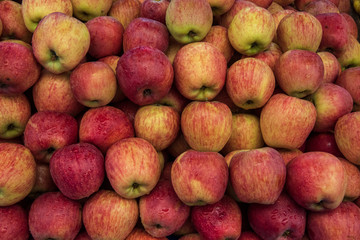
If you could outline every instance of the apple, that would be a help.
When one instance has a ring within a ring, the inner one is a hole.
[[[215,45],[223,54],[227,62],[229,62],[234,53],[234,50],[228,38],[228,29],[220,25],[213,25],[205,37],[202,41],[211,43]]]
[[[261,239],[257,234],[250,230],[246,231],[243,231],[241,234],[240,238],[237,240],[261,240]]]
[[[168,6],[170,2],[169,0],[144,0],[141,5],[140,12],[140,17],[142,17],[155,20],[160,22],[164,24],[166,24],[165,20],[166,12]]]
[[[79,234],[78,234],[74,240],[92,240],[85,230],[80,230]]]
[[[10,206],[4,207],[0,207],[0,229],[1,227],[0,236],[1,239],[12,239],[25,240],[29,239],[30,231],[29,233],[28,218],[28,214],[26,210],[19,204],[15,204]]]
[[[195,42],[186,45],[179,49],[173,61],[174,73],[174,82],[177,89],[185,98],[192,100],[212,100],[221,90],[225,84],[227,66],[227,62],[223,53],[212,44],[208,42]],[[205,67],[207,70],[203,71]]]
[[[37,197],[32,203],[29,211],[29,215],[28,219],[30,232],[34,239],[74,239],[80,231],[82,224],[82,219],[81,204],[64,196],[61,192],[46,192]]]
[[[356,111],[360,109],[360,77],[359,79],[360,73],[360,66],[358,67],[352,67],[341,71],[339,75],[335,81],[335,85],[336,84],[344,88],[349,92],[353,99],[353,110]]]
[[[242,228],[242,214],[240,208],[237,203],[234,199],[226,195],[224,195],[222,199],[217,202],[212,204],[208,204],[204,206],[193,206],[191,210],[191,219],[194,226],[197,231],[203,239],[214,240],[237,239],[240,237]]]
[[[71,0],[43,0],[39,1],[31,0],[23,0],[21,3],[21,11],[25,26],[32,34],[42,18],[43,18],[47,15],[53,12],[61,12],[69,16],[73,16],[73,6]]]
[[[341,157],[343,156],[338,147],[336,143],[334,133],[332,132],[312,132],[307,139],[305,143],[305,152],[309,152],[318,151],[327,152],[337,157]]]
[[[125,239],[131,232],[135,226],[138,220],[139,211],[137,201],[134,199],[125,199],[112,190],[107,190],[101,189],[90,197],[84,204],[82,212],[84,227],[91,239]]]
[[[32,33],[26,27],[22,13],[22,4],[23,3],[9,0],[0,1],[0,20],[1,18],[3,28],[2,29],[1,40],[8,39],[18,39],[23,41],[27,43],[31,43]]]
[[[264,61],[274,72],[274,67],[276,62],[282,54],[282,52],[278,44],[277,45],[274,41],[270,43],[269,48],[259,53],[252,56],[251,57]],[[248,56],[242,56],[243,58]]]
[[[235,105],[235,104],[232,100],[227,92],[226,87],[225,87],[218,93],[213,100],[214,101],[222,102],[223,103],[227,105],[230,109],[232,113],[240,113],[246,111]]]
[[[72,0],[71,1],[73,8],[73,13],[74,17],[75,17],[81,21],[86,22],[94,18],[101,16],[106,16],[112,6],[114,0]]]
[[[254,203],[249,205],[247,211],[248,220],[251,227],[262,239],[279,239],[283,238],[294,239],[301,239],[305,233],[306,223],[306,210],[298,205],[289,195],[284,192],[283,191],[274,204],[267,205]]]
[[[151,235],[151,236],[159,238],[168,236],[172,234],[178,230],[184,223],[188,218],[190,214],[190,207],[186,205],[179,199],[174,190],[171,181],[164,179],[160,179],[157,184],[152,191],[148,194],[140,197],[139,202],[139,210],[141,222],[144,227],[145,231]]]
[[[22,41],[1,41],[0,44],[0,94],[18,94],[23,93],[35,84],[39,77],[41,71],[41,67],[36,60],[33,53],[32,49],[30,45]],[[3,0],[0,4],[5,2]]]
[[[134,120],[134,125],[135,135],[148,141],[154,146],[157,151],[161,151],[165,149],[172,144],[178,135],[180,128],[180,115],[173,107],[155,104],[140,107],[136,113]]]
[[[32,99],[35,107],[38,112],[45,111],[54,111],[68,114],[75,117],[76,116],[85,109],[85,106],[79,103],[74,96],[71,89],[70,80],[70,72],[65,72],[60,74],[56,74],[52,73],[45,69],[43,69],[37,82],[33,85],[32,90]],[[58,100],[61,99],[61,101]]]
[[[262,7],[245,7],[236,13],[228,28],[228,37],[231,44],[235,50],[244,55],[251,56],[263,51],[268,48],[274,37],[276,32],[276,27],[274,19],[271,13],[266,9]]]
[[[1,19],[0,22],[0,38],[3,30],[3,24]]]
[[[266,8],[271,14],[273,14],[280,11],[284,10],[284,7],[282,6],[278,3],[274,1],[272,1],[270,5]]]
[[[235,0],[231,8],[225,13],[220,16],[219,25],[224,26],[222,27],[228,28],[234,17],[241,9],[248,7],[253,7],[257,6],[256,4],[248,0]]]
[[[276,149],[281,155],[286,165],[294,158],[302,154],[303,152],[303,151],[297,148],[291,149],[277,148],[279,149]]]
[[[272,14],[273,17],[275,22],[276,29],[277,29],[280,22],[284,17],[296,11],[293,9],[283,9],[283,10],[273,13]],[[277,41],[277,33],[276,31],[274,38],[273,37],[273,42],[277,44],[278,46]],[[281,49],[279,45],[280,51]]]
[[[182,132],[186,141],[192,149],[199,151],[208,151],[219,152],[225,145],[231,136],[232,128],[232,115],[231,111],[227,105],[223,103],[215,101],[191,101],[184,109],[181,115],[180,124]]]
[[[339,118],[335,124],[334,133],[336,143],[339,149],[346,159],[355,164],[360,166],[360,146],[357,144],[359,135],[358,131],[360,124],[360,112],[353,112],[346,114]]]
[[[201,41],[206,35],[209,31],[213,23],[213,14],[212,9],[208,0],[171,0],[167,8],[165,19],[166,25],[169,32],[174,38],[177,41],[183,44],[185,44],[197,41]]]
[[[166,56],[167,56],[171,63],[173,63],[174,59],[176,55],[176,54],[181,47],[185,45],[186,44],[184,44],[177,42],[170,34],[169,39],[169,44],[167,50],[165,52]]]
[[[38,25],[35,30],[32,37],[32,44],[34,56],[37,60],[44,68],[53,73],[58,74],[74,69],[81,61],[85,56],[88,51],[90,44],[90,35],[85,23],[75,18],[59,12],[53,12],[44,17]]]
[[[161,238],[157,238],[152,236],[148,233],[147,233],[143,227],[139,226],[135,226],[128,236],[124,239],[127,240],[140,240],[138,239],[145,240],[168,240],[168,238],[166,237]]]
[[[343,202],[335,209],[323,212],[309,212],[307,218],[307,233],[310,239],[328,240],[343,239],[356,239],[360,234],[360,209],[354,202],[346,201],[348,202]]]
[[[117,85],[117,81],[115,73],[109,65],[103,62],[99,61],[95,61],[91,62],[87,62],[77,65],[70,75],[70,85],[74,96],[78,102],[87,107],[100,107],[109,104],[114,97],[116,93]]]
[[[347,184],[344,199],[346,201],[354,201],[358,198],[360,197],[360,187],[359,189],[360,183],[360,169],[354,164],[350,162],[344,158],[341,157],[339,158],[345,169],[348,177],[347,178]]]
[[[117,108],[118,108],[124,112],[129,119],[132,125],[134,122],[135,115],[140,106],[134,103],[128,99],[127,98],[123,100],[112,105]]]
[[[287,165],[286,192],[302,207],[311,211],[324,211],[337,208],[343,200],[345,193],[347,181],[346,171],[341,162],[338,158],[331,154],[326,152],[306,152],[291,160]]]
[[[167,50],[169,43],[169,33],[167,29],[165,24],[155,20],[142,17],[137,18],[132,20],[124,32],[123,37],[123,51],[125,52],[133,48],[140,46],[144,46],[156,48],[164,52]]]
[[[180,114],[188,103],[191,101],[182,95],[181,95],[175,86],[173,85],[169,91],[163,98],[156,102],[156,104],[158,104],[172,107],[174,110]]]
[[[32,189],[30,194],[34,195],[35,197],[39,194],[41,194],[47,192],[58,191],[58,189],[51,176],[49,164],[45,163],[36,163],[36,181]]]
[[[190,149],[177,156],[173,163],[171,170],[171,181],[174,189],[177,195],[182,202],[189,206],[198,206],[215,203],[221,200],[225,193],[228,181],[229,171],[223,156],[219,153],[215,152],[202,152]]]
[[[208,0],[209,3],[211,7],[213,14],[214,17],[220,16],[226,13],[230,10],[233,5],[235,1],[236,0]]]
[[[275,77],[273,72],[269,65],[263,61],[256,58],[251,57],[247,57],[239,60],[234,63],[228,68],[226,80],[226,90],[229,96],[236,105],[241,108],[246,110],[260,108],[265,105],[274,92],[275,86]]]
[[[241,151],[233,155],[230,162],[229,169],[229,179],[236,195],[240,202],[249,203],[270,204],[274,204],[280,195],[284,187],[286,175],[286,167],[283,159],[279,152],[273,148],[269,147],[263,147],[261,148]]]
[[[186,141],[183,134],[182,135],[182,131],[179,131],[179,133],[175,140],[173,141],[171,145],[167,147],[166,151],[173,157],[175,158],[179,155],[187,150],[192,149]]]
[[[112,6],[111,7],[107,15],[115,18],[120,21],[124,28],[125,29],[126,29],[130,22],[134,19],[140,16],[141,2],[138,0],[113,0]]]
[[[286,148],[290,149],[295,148],[300,148],[305,142],[314,127],[316,120],[316,108],[312,103],[306,100],[286,95],[287,94],[279,93],[272,96],[264,107],[262,108],[260,118],[260,127],[265,144],[271,147],[280,148]]]
[[[304,6],[304,11],[309,13],[315,16],[322,14],[333,13],[338,13],[340,12],[337,6],[333,1],[329,0],[313,0]],[[339,0],[334,0],[337,1]]]
[[[36,161],[45,163],[49,163],[50,159],[54,152],[54,151],[67,145],[73,144],[78,141],[78,123],[76,119],[72,116],[68,114],[54,111],[43,111],[34,113],[29,119],[26,125],[24,132],[24,144],[32,153]]]
[[[116,142],[107,150],[105,158],[105,168],[107,176],[113,189],[121,196],[125,198],[133,199],[150,193],[152,189],[156,186],[161,174],[161,163],[157,152],[153,146],[147,140],[137,137],[131,137],[123,139]]]
[[[181,227],[180,229],[176,231],[173,235],[180,238],[182,236],[193,233],[196,233],[196,231],[193,224],[191,220],[191,215],[189,215],[189,216],[185,222]]]
[[[349,92],[344,88],[334,83],[323,83],[310,97],[316,108],[317,113],[316,122],[313,131],[318,132],[324,132],[333,131],[336,123],[339,118],[344,115],[351,112],[353,107],[353,100]]]
[[[342,50],[335,54],[341,66],[342,70],[349,68],[360,66],[360,44],[358,40],[352,35],[349,35],[348,43],[346,44]]]
[[[287,15],[280,21],[276,32],[277,38],[277,42],[283,52],[293,49],[300,49],[315,52],[317,51],[320,45],[322,38],[322,26],[320,22],[316,17],[309,13],[302,11],[296,11]]]
[[[26,125],[28,121],[31,116],[31,107],[29,99],[26,95],[21,93],[21,94],[12,95],[0,94],[0,139],[13,139],[22,135],[25,129]]]
[[[138,46],[127,51],[119,58],[116,70],[116,77],[120,88],[127,97],[137,105],[146,105],[154,103],[163,98],[170,90],[173,84],[174,72],[172,64],[164,53],[158,49],[145,46]]]
[[[336,57],[333,53],[326,51],[318,51],[317,54],[321,57],[324,67],[324,76],[322,82],[323,83],[334,83],[336,79],[337,79],[341,72],[341,67]]]
[[[357,40],[358,37],[358,31],[357,24],[354,18],[349,14],[345,12],[340,12],[340,13],[346,20],[348,24],[348,26],[349,34],[353,35]]]
[[[186,234],[180,237],[179,240],[200,240],[202,239],[199,233],[188,233],[190,234]]]
[[[99,16],[91,19],[85,23],[90,35],[90,46],[88,52],[89,55],[96,59],[104,58],[105,57],[115,55],[120,55],[122,48],[124,28],[120,22],[116,18],[109,16]]]

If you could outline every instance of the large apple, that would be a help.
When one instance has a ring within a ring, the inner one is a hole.
[[[356,111],[360,110],[360,66],[358,67],[353,67],[343,70],[338,77],[334,83],[344,88],[349,92],[353,99],[353,110]]]
[[[165,20],[167,8],[170,2],[169,0],[144,0],[141,5],[140,12],[140,17],[142,17],[152,19],[160,22],[164,24],[166,24]]]
[[[184,109],[181,115],[180,123],[182,132],[186,141],[192,149],[199,151],[209,151],[218,152],[223,148],[229,139],[232,131],[232,115],[231,111],[227,105],[223,103],[215,101],[191,101]]]
[[[210,4],[207,0],[172,0],[167,8],[165,22],[166,20],[166,25],[171,35],[179,42],[185,44],[196,41],[201,41],[206,35],[209,31],[213,23],[213,13]]]
[[[25,240],[29,239],[29,236],[28,215],[27,211],[19,204],[15,204],[7,207],[0,207],[0,239],[12,239]]]
[[[106,16],[112,6],[113,2],[113,0],[71,0],[71,3],[73,7],[73,13],[76,18],[84,22],[86,22],[94,18],[101,16]]]
[[[88,51],[90,44],[90,34],[85,24],[79,20],[75,18],[59,12],[55,12],[49,14],[43,18],[33,33],[32,40],[33,53],[38,62],[46,69],[53,73],[57,74],[74,69],[85,56]]]
[[[130,22],[134,19],[140,16],[141,2],[138,0],[113,0],[113,3],[108,13],[108,15],[113,17],[120,21],[124,28],[125,29],[126,29]]]

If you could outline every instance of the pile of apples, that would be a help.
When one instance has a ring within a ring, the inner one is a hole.
[[[264,239],[333,240],[360,239],[360,44],[358,40],[358,26],[349,0],[23,0],[1,0],[0,7],[0,240],[27,239],[125,239],[236,240]]]

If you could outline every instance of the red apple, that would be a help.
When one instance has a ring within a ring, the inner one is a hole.
[[[358,67],[353,67],[343,70],[338,77],[335,82],[338,85],[344,88],[349,92],[353,99],[353,103],[354,105],[353,110],[357,112],[360,108],[360,66]]]
[[[115,18],[120,21],[120,22],[123,26],[125,30],[126,29],[130,22],[134,19],[140,16],[141,2],[138,0],[113,0],[113,3],[107,15]]]
[[[360,195],[360,187],[359,189],[360,183],[360,171],[358,167],[354,164],[343,158],[339,158],[345,169],[348,177],[347,178],[347,184],[345,193],[344,200],[351,201],[355,201]]]
[[[241,234],[240,238],[237,240],[261,240],[261,239],[257,234],[252,231],[248,230],[249,231],[243,231]]]
[[[303,151],[297,148],[291,149],[278,148],[277,150],[281,155],[286,165],[294,158],[302,154],[303,152]]]
[[[341,66],[342,70],[349,68],[360,66],[360,44],[358,40],[352,35],[348,34],[348,42],[344,47],[342,50],[335,54]]]
[[[140,17],[142,17],[152,19],[160,22],[164,24],[165,24],[165,20],[166,12],[168,6],[170,2],[169,0],[144,0],[141,5],[140,12]]]
[[[26,240],[30,238],[29,237],[28,215],[27,211],[19,204],[15,204],[10,206],[4,207],[0,207],[0,239]]]
[[[220,25],[213,25],[203,40],[204,42],[208,42],[214,44],[223,54],[227,62],[229,62],[234,53],[234,50],[229,41],[228,36],[228,32],[227,28]]]
[[[308,152],[318,151],[327,152],[332,154],[338,157],[342,157],[342,154],[338,148],[335,140],[334,133],[332,132],[324,132],[320,133],[312,132],[309,136],[305,143],[305,151]]]
[[[154,237],[150,235],[150,234],[146,232],[144,228],[142,227],[135,226],[128,236],[124,239],[127,240],[140,240],[138,239],[145,240],[167,240],[169,239],[165,237],[161,238]]]
[[[274,67],[276,62],[282,54],[282,52],[279,46],[275,42],[271,42],[269,48],[260,53],[254,55],[251,57],[264,61],[274,72]]]
[[[330,0],[313,0],[304,6],[304,11],[316,16],[320,14],[335,13],[339,13],[339,10],[337,6],[334,2]],[[333,1],[338,1],[339,0],[335,0]]]
[[[337,59],[335,55],[330,52],[326,51],[318,51],[317,54],[321,57],[324,67],[324,76],[322,82],[323,83],[334,83],[338,76],[340,75],[341,71],[341,66]]]
[[[46,192],[57,191],[58,189],[54,182],[50,172],[50,169],[49,164],[45,163],[37,163],[36,166],[36,181],[31,191],[31,194],[35,195],[40,194]]]
[[[85,230],[81,231],[79,233],[74,240],[92,240]]]
[[[134,103],[130,100],[126,98],[126,99],[123,100],[114,104],[113,106],[120,109],[121,110],[126,114],[132,124],[134,123],[134,121],[135,115],[140,106]]]
[[[356,38],[358,38],[358,29],[357,24],[354,18],[349,14],[345,12],[340,12],[340,13],[346,20],[348,24],[348,26],[349,34],[353,35]]]
[[[175,158],[187,150],[192,149],[186,141],[183,134],[182,135],[182,131],[180,131],[177,137],[173,142],[166,150],[171,156]]]
[[[172,107],[172,108],[180,114],[182,114],[181,113],[185,107],[190,101],[182,95],[181,95],[175,86],[172,86],[172,87],[168,93],[167,95],[166,95],[155,104],[158,104],[168,106]]]

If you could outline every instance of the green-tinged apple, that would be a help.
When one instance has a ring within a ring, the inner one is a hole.
[[[228,29],[220,25],[213,25],[203,40],[204,42],[208,42],[211,43],[220,50],[223,54],[228,63],[229,62],[234,53],[234,49],[231,44],[228,38]]]
[[[29,196],[31,196],[31,195],[35,197],[39,195],[40,194],[47,192],[58,191],[58,189],[52,178],[50,171],[49,164],[45,163],[36,163],[36,180],[34,185]]]
[[[146,232],[144,228],[140,226],[135,226],[128,236],[124,239],[127,240],[140,240],[138,239],[145,240],[169,240],[167,239],[169,238],[165,237],[160,238],[154,237],[147,232]]]
[[[86,22],[86,26],[90,34],[90,46],[88,52],[88,54],[96,59],[104,58],[105,57],[115,55],[120,55],[121,53],[123,40],[124,28],[120,22],[116,18],[109,16],[98,16]]]
[[[209,204],[213,204],[221,200],[225,193],[228,181],[229,175],[228,167],[222,155],[216,152],[201,152],[190,149],[179,155],[172,164],[171,173],[171,182],[176,193],[180,200],[189,206],[199,206]]]
[[[232,119],[233,123],[232,124],[232,130],[231,135],[224,147],[221,151],[225,155],[233,151],[237,150],[248,149],[252,149],[259,148],[264,146],[264,142],[262,136],[260,128],[260,121],[259,117],[253,114],[245,113],[239,113],[237,114],[233,114]]]
[[[263,51],[268,48],[274,37],[276,32],[276,27],[274,19],[271,14],[267,9],[260,7],[250,7],[248,8],[244,8],[237,12],[230,24],[228,28],[228,37],[231,44],[235,50],[244,55],[251,56]]]
[[[182,95],[181,95],[175,86],[172,86],[167,95],[166,94],[163,98],[156,102],[156,104],[158,104],[172,107],[172,108],[180,114],[188,103],[191,101]]]
[[[23,41],[27,43],[31,43],[32,33],[26,27],[22,14],[22,4],[23,3],[9,0],[0,1],[0,18],[2,22],[3,30],[2,28],[1,40],[8,39],[18,39]]]
[[[86,22],[96,17],[102,16],[106,16],[108,13],[113,4],[113,0],[71,0],[71,3],[73,7],[73,15],[78,19],[84,22]]]
[[[41,70],[41,66],[36,60],[33,53],[32,49],[30,45],[20,40],[21,41],[8,40],[10,41],[1,41],[0,44],[0,94],[16,94],[23,93],[31,87],[36,83],[40,76]]]
[[[213,16],[220,16],[224,14],[230,10],[233,5],[235,1],[236,0],[208,0],[209,3],[211,7],[213,14]]]
[[[360,127],[360,112],[353,112],[346,114],[338,119],[335,125],[334,132],[335,140],[337,145],[339,149],[346,159],[355,164],[360,166],[360,145],[358,144],[359,140],[360,132],[359,133]]]
[[[347,178],[347,184],[344,199],[346,201],[353,201],[360,197],[360,170],[357,165],[353,164],[346,159],[341,157],[339,158],[345,169],[348,177]]]
[[[10,206],[4,207],[0,207],[0,227],[1,229],[0,234],[0,238],[5,240],[9,239],[16,240],[25,240],[29,239],[30,233],[29,234],[28,218],[28,214],[26,210],[19,204],[15,204]]]
[[[277,36],[277,42],[282,50],[284,52],[285,52],[291,49],[300,49],[315,52],[317,51],[320,45],[322,38],[322,25],[316,17],[309,13],[302,11],[296,11],[289,14],[282,18],[278,25],[276,34]]]
[[[229,96],[236,105],[241,108],[246,110],[260,108],[266,104],[266,103],[273,94],[275,87],[275,77],[273,72],[269,65],[262,60],[251,57],[246,57],[235,62],[228,68],[226,80],[226,90]]]
[[[273,17],[275,22],[276,28],[276,30],[281,20],[286,16],[296,11],[293,9],[283,9],[283,10],[273,13],[272,14]],[[276,32],[274,37],[273,40],[274,43],[277,43],[277,32]]]
[[[83,224],[87,232],[92,239],[125,239],[131,232],[135,226],[138,220],[139,211],[137,201],[134,199],[125,199],[112,190],[104,190],[102,189],[97,192],[88,199],[83,206]]]
[[[70,83],[71,89],[76,100],[85,106],[91,108],[104,106],[110,103],[115,96],[117,89],[117,81],[115,73],[109,65],[103,62],[99,61],[95,61],[91,62],[87,62],[77,65],[70,75]]]
[[[17,203],[24,199],[31,191],[35,183],[36,179],[36,163],[34,158],[30,150],[21,144],[15,143],[10,143],[4,142],[0,144],[0,154],[2,158],[1,162],[3,167],[0,170],[0,207],[9,206],[13,204]]]
[[[348,43],[345,45],[343,49],[336,54],[338,60],[341,66],[342,70],[349,68],[360,66],[360,44],[358,40],[352,35],[349,35]]]
[[[120,21],[124,28],[125,29],[126,29],[130,22],[134,19],[140,16],[141,2],[138,0],[113,0],[113,3],[108,13],[108,15],[113,17]]]
[[[225,84],[227,65],[227,61],[223,53],[212,44],[208,42],[195,42],[186,45],[179,49],[174,59],[173,65],[174,69],[174,82],[177,89],[183,96],[191,100],[197,100],[201,101],[206,100],[211,100],[221,91]]]
[[[32,99],[34,103],[35,107],[38,112],[45,111],[53,111],[65,113],[69,114],[75,117],[76,116],[85,109],[85,106],[78,102],[74,96],[71,89],[70,80],[70,72],[65,72],[60,74],[56,74],[52,73],[45,69],[43,69],[39,78],[37,82],[33,85],[32,90]],[[61,99],[61,101],[58,100]]]
[[[343,200],[344,198],[347,182],[347,173],[340,160],[332,154],[325,152],[306,152],[291,160],[287,165],[286,192],[302,207],[311,211],[324,211],[337,208]]]
[[[250,1],[246,0],[235,0],[235,1],[230,9],[225,13],[220,16],[219,25],[224,26],[222,27],[228,28],[234,17],[241,9],[248,7],[253,7],[257,6],[256,4]]]
[[[170,179],[160,179],[154,189],[148,194],[139,198],[139,210],[141,222],[144,227],[145,231],[149,233],[151,236],[159,238],[168,236],[172,234],[178,230],[184,223],[188,218],[190,214],[190,207],[183,203],[178,197],[174,190]]]
[[[334,83],[340,74],[341,72],[341,66],[335,55],[333,53],[326,51],[318,51],[317,54],[321,57],[324,67],[324,75],[322,83]]]
[[[61,12],[69,16],[73,16],[73,6],[71,0],[22,0],[21,6],[22,16],[26,27],[32,34],[42,18],[43,18],[47,15],[53,12]]]
[[[197,41],[201,41],[206,35],[209,31],[213,23],[213,14],[212,9],[208,0],[172,0],[169,5],[167,9],[165,19],[167,28],[172,36],[179,42],[185,44]]]
[[[305,152],[318,151],[327,152],[332,154],[337,157],[343,157],[343,156],[338,147],[336,143],[335,137],[333,132],[315,132],[313,131],[309,136],[306,141],[305,144]]]
[[[47,192],[42,194],[35,199],[31,205],[28,219],[30,232],[34,239],[74,239],[80,231],[82,224],[82,218],[81,203],[70,199],[64,196],[61,192],[56,191],[54,192]]]
[[[284,7],[282,6],[278,3],[274,1],[272,1],[270,5],[267,8],[268,11],[272,14],[273,14],[280,11],[284,10]]]
[[[313,103],[303,99],[286,95],[287,94],[279,93],[272,96],[264,107],[262,108],[260,116],[260,126],[265,144],[271,147],[280,148],[289,148],[287,149],[299,148],[303,145],[314,127],[316,120],[316,109]]]
[[[290,149],[278,148],[277,150],[281,155],[286,165],[294,158],[302,154],[304,152],[301,150],[296,148],[294,149]]]
[[[25,94],[20,94],[12,95],[0,94],[0,139],[12,139],[18,137],[22,135],[25,129],[26,125],[28,121],[31,116],[31,107],[30,102],[28,98]]]
[[[313,131],[318,132],[330,132],[334,130],[334,127],[338,119],[342,116],[351,112],[353,107],[353,100],[349,92],[344,88],[334,83],[323,83],[310,97],[316,108],[317,113],[316,122]]]
[[[166,16],[166,11],[168,6],[170,2],[170,0],[144,0],[141,5],[140,12],[140,17],[142,17],[152,19],[160,22],[164,24],[166,24],[165,18]]]
[[[263,239],[300,239],[302,238],[305,232],[306,226],[306,210],[298,205],[289,195],[283,192],[281,194],[274,204],[264,205],[266,204],[258,204],[254,203],[249,205],[247,209],[247,215],[249,223],[252,229]]]
[[[75,18],[59,12],[55,12],[49,14],[42,19],[36,28],[32,36],[32,46],[34,55],[37,60],[44,68],[53,73],[58,74],[74,69],[83,59],[87,53],[90,45],[90,35],[85,23]]]
[[[233,155],[230,162],[229,169],[230,175],[229,180],[239,201],[246,203],[274,204],[280,195],[284,187],[286,176],[286,167],[283,159],[279,152],[273,148],[267,147],[241,151]]]
[[[276,62],[282,54],[282,52],[279,46],[279,45],[274,42],[271,42],[268,49],[264,50],[264,51],[259,53],[252,56],[251,57],[264,61],[274,72],[274,67]],[[241,57],[244,58],[249,57],[244,55]]]
[[[171,107],[158,104],[153,104],[140,107],[136,113],[134,120],[134,125],[135,135],[148,141],[154,146],[157,151],[161,151],[165,149],[174,142],[179,133],[180,127],[180,115],[175,109]]]
[[[138,46],[127,51],[119,58],[116,70],[116,77],[120,88],[125,95],[133,102],[138,105],[146,105],[155,103],[164,97],[170,90],[173,84],[174,74],[173,66],[167,56],[160,50],[155,48],[144,46]]]
[[[88,234],[87,234],[86,230],[80,230],[79,234],[78,234],[74,240],[92,240]]]
[[[96,108],[88,109],[83,115],[80,121],[79,126],[79,141],[93,144],[101,150],[104,155],[109,147],[113,144],[119,140],[130,137],[134,137],[134,128],[126,114],[118,108],[111,106],[103,106]]]
[[[357,239],[360,235],[360,208],[353,202],[347,201],[341,203],[338,207],[332,210],[327,211],[323,212],[309,212],[307,216],[307,226],[306,230],[309,237],[309,239],[324,240],[352,239]]]
[[[335,79],[335,84],[336,84],[344,88],[349,92],[353,99],[353,111],[357,111],[360,110],[360,66],[358,67],[354,67],[346,69],[340,72],[340,73],[336,80]]]
[[[215,101],[191,101],[184,109],[181,115],[180,123],[182,132],[186,141],[192,149],[199,151],[206,151],[219,152],[230,138],[232,130],[232,115],[231,111],[227,105],[223,103]]]
[[[339,9],[338,8],[333,1],[329,0],[314,0],[305,5],[304,7],[304,11],[316,16],[320,14],[335,13],[339,13]]]
[[[133,199],[150,193],[152,189],[156,186],[161,174],[161,163],[157,152],[153,146],[149,142],[144,139],[136,137],[131,137],[129,138],[121,139],[112,145],[107,151],[105,159],[105,168],[107,176],[113,189],[121,196],[125,198]]]
[[[68,114],[54,111],[43,111],[34,113],[29,119],[26,125],[23,136],[24,141],[24,145],[31,151],[34,157],[37,162],[49,163],[50,159],[54,152],[54,151],[67,145],[73,144],[78,141],[78,123],[76,119],[72,116]]]

